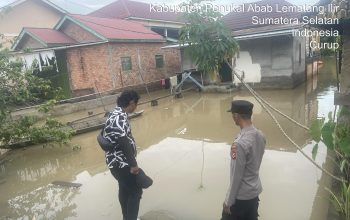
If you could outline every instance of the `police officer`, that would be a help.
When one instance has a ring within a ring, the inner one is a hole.
[[[222,220],[257,220],[258,218],[259,195],[262,191],[262,187],[259,175],[259,169],[263,157],[266,141],[262,132],[253,126],[251,118],[253,110],[253,105],[251,102],[244,100],[236,100],[232,102],[231,107],[232,108],[227,111],[232,113],[233,120],[236,125],[240,127],[240,133],[232,145],[230,154],[231,158],[230,171],[230,183],[223,206]]]

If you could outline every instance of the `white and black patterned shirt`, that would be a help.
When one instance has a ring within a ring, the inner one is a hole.
[[[137,152],[136,151],[136,144],[131,132],[131,128],[128,121],[128,117],[126,112],[120,107],[116,107],[106,120],[106,122],[103,133],[103,136],[112,143],[115,144],[115,147],[105,153],[106,161],[108,168],[123,168],[129,166],[129,162],[127,158],[120,145],[120,140],[126,137],[128,142],[127,147],[131,148],[132,156],[136,157]]]

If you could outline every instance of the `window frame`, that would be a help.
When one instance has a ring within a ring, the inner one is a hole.
[[[121,67],[122,71],[126,71],[125,72],[133,70],[132,69],[132,61],[131,56],[122,56],[121,58],[120,56],[121,63]],[[129,68],[126,68],[127,67]]]
[[[164,68],[165,64],[164,59],[164,55],[162,54],[156,54],[155,57],[155,63],[156,65],[154,66],[158,69]],[[161,62],[160,64],[160,59],[158,58],[161,58]]]

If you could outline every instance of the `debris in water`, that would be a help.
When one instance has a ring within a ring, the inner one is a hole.
[[[176,95],[175,93],[175,98],[183,98],[183,97],[182,93],[177,93]]]
[[[78,188],[83,185],[79,183],[66,182],[64,181],[53,181],[52,184],[55,185],[65,187],[73,187]]]
[[[128,114],[128,118],[130,119],[141,116],[143,114],[144,110],[140,110],[142,111],[135,112]]]
[[[151,102],[151,106],[157,106],[158,105],[158,101],[156,100],[152,100]]]

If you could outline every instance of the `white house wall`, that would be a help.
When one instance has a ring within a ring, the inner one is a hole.
[[[293,77],[297,84],[299,84],[305,81],[306,77],[306,38],[304,37],[294,37],[293,40],[293,49],[294,53],[293,58],[294,56],[293,69]]]
[[[246,69],[245,78],[247,82],[257,83],[255,86],[267,88],[293,88],[301,83],[305,80],[305,41],[301,38],[297,38],[286,35],[284,36],[279,36],[262,38],[258,39],[244,40],[239,41],[241,51],[236,61],[236,67],[240,69]],[[301,60],[299,63],[299,43],[301,46]]]
[[[261,81],[261,68],[260,64],[254,64],[252,60],[252,58],[249,52],[247,51],[240,51],[239,56],[239,57],[236,61],[236,67],[238,75],[240,75],[241,78],[244,71],[244,78],[245,82],[252,83],[260,83]],[[235,83],[238,79],[235,78]]]

